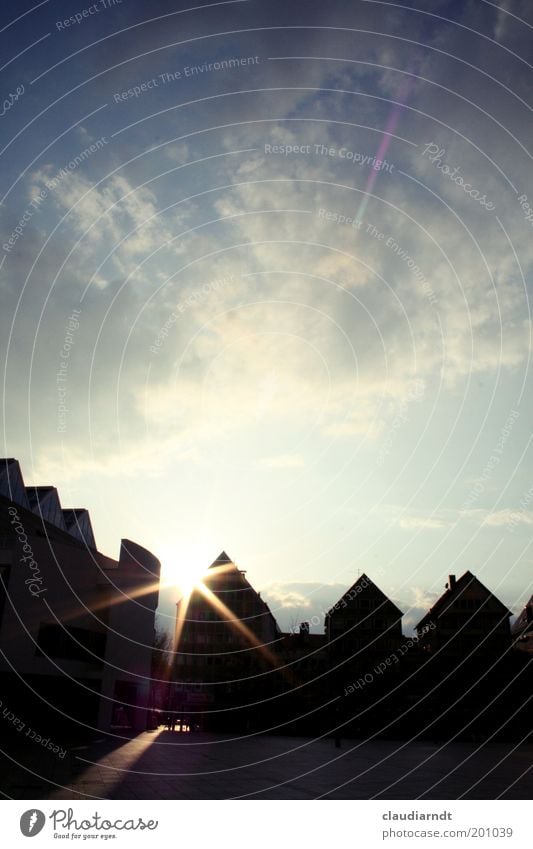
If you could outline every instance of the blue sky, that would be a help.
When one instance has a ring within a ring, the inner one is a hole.
[[[532,592],[531,337],[532,205],[531,10],[526,2],[435,2],[418,10],[381,2],[328,3],[236,2],[191,5],[167,2],[6,4],[2,8],[2,203],[0,207],[0,340],[4,369],[3,452],[21,460],[27,482],[58,485],[64,506],[88,506],[100,549],[115,556],[123,535],[149,547],[163,562],[162,616],[172,616],[176,578],[207,565],[225,548],[269,602],[283,626],[317,615],[364,571],[404,609],[408,628],[441,592],[448,574],[471,570],[516,612]]]

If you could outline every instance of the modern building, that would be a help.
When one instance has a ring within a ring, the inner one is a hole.
[[[55,487],[26,487],[17,459],[0,459],[0,685],[4,707],[37,730],[55,728],[71,735],[118,728],[146,729],[151,714],[151,666],[155,613],[158,602],[160,563],[154,555],[130,540],[122,540],[118,561],[108,557],[97,550],[88,512],[84,509],[63,509]]]

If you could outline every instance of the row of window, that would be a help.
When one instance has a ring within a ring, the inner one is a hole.
[[[36,655],[41,656],[46,655],[53,658],[75,660],[100,665],[104,659],[106,643],[106,633],[73,626],[65,627],[55,624],[41,623],[37,637]]]

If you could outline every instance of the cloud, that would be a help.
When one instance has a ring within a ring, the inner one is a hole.
[[[262,596],[267,602],[280,625],[285,630],[297,628],[301,621],[309,621],[313,633],[323,633],[325,625],[325,614],[346,591],[348,587],[342,584],[327,584],[315,582],[279,582],[265,586],[262,592]]]
[[[439,518],[427,517],[408,516],[402,518],[397,521],[397,524],[404,529],[441,529],[449,526],[449,522]]]
[[[514,510],[509,507],[499,511],[489,513],[482,521],[482,525],[492,527],[499,527],[506,526],[513,527],[520,524],[525,525],[533,525],[533,511],[530,511],[522,509]]]

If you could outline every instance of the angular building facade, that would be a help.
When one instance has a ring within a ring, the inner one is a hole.
[[[151,665],[155,615],[158,600],[160,561],[136,543],[123,539],[118,560],[107,557],[97,550],[88,512],[83,509],[63,509],[55,487],[25,487],[20,467],[16,459],[0,459],[0,683],[3,705],[28,725],[43,729],[57,728],[70,736],[91,735],[97,729],[128,728],[143,731],[151,722]]]

